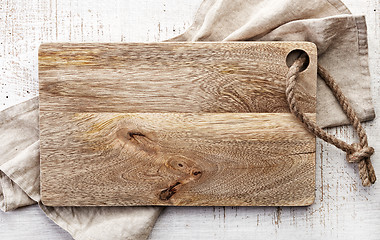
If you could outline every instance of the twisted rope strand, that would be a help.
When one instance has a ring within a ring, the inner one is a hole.
[[[334,80],[322,66],[318,65],[318,73],[330,89],[341,106],[346,115],[358,134],[360,143],[349,144],[326,132],[315,123],[312,121],[298,108],[294,90],[297,82],[297,78],[303,66],[307,60],[307,55],[304,53],[299,56],[289,69],[286,79],[286,95],[290,110],[305,126],[308,130],[316,136],[342,150],[347,153],[346,160],[352,163],[358,163],[360,177],[363,186],[369,186],[376,181],[376,175],[369,157],[374,153],[374,149],[368,146],[368,141],[366,133],[359,120],[356,113],[351,106],[341,90]]]

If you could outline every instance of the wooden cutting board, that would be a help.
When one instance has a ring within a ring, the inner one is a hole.
[[[309,205],[313,203],[315,191],[315,139],[289,111],[285,96],[285,76],[288,70],[286,60],[288,53],[295,49],[303,49],[310,57],[309,67],[300,74],[296,93],[300,108],[315,120],[316,65],[317,61],[315,44],[303,42],[230,42],[226,43],[83,43],[79,44],[55,43],[41,45],[39,53],[41,166],[41,195],[43,203],[50,206],[174,205],[208,206]]]

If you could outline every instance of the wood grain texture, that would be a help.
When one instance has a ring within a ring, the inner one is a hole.
[[[308,70],[301,75],[300,84],[296,94],[301,107],[306,112],[315,112],[315,101],[316,83],[305,79],[314,79],[316,75],[316,46],[311,43],[278,43],[237,42],[233,43],[151,43],[147,44],[133,43],[116,44],[96,43],[87,44],[57,43],[41,45],[39,53],[40,105],[41,111],[100,112],[261,112],[290,112],[285,96],[285,77],[287,72],[286,59],[288,53],[295,49],[302,49],[310,55],[311,63]]]
[[[40,42],[62,41],[114,42],[125,41],[163,41],[184,32],[192,23],[194,15],[202,0],[182,0],[180,5],[177,0],[115,0],[112,4],[98,0],[38,0],[1,1],[0,18],[0,43],[0,61],[3,65],[0,83],[0,108],[3,109],[38,94],[38,63],[37,50]],[[320,140],[317,140],[316,169],[316,202],[308,207],[167,207],[161,214],[149,239],[164,239],[168,238],[183,239],[243,239],[253,235],[258,239],[320,239],[353,240],[364,238],[371,240],[377,240],[380,233],[380,207],[379,203],[380,185],[375,185],[369,189],[361,187],[357,177],[358,171],[344,160],[344,154]],[[69,235],[43,215],[38,206],[31,206],[8,213],[0,212],[0,238],[11,240],[47,239],[72,239]],[[376,110],[380,110],[379,92],[380,62],[380,27],[380,3],[376,0],[343,0],[354,14],[365,14],[368,28],[369,44],[369,62],[372,79],[372,90]],[[371,143],[375,149],[380,149],[380,121],[376,120],[364,124]],[[357,141],[354,132],[348,127],[330,129],[330,132],[347,141]],[[380,169],[380,161],[373,161],[375,169]]]
[[[42,201],[49,205],[201,205],[209,206],[220,205],[310,205],[314,200],[315,162],[315,138],[289,113],[276,114],[258,113],[189,114],[171,113],[136,113],[128,114],[106,113],[59,113],[47,112],[41,116],[41,185]]]
[[[315,139],[289,111],[285,97],[286,56],[294,49],[303,49],[310,54],[310,65],[302,74],[298,90],[299,106],[315,118],[316,60],[316,47],[309,43],[257,43],[240,42],[234,43],[67,44],[45,44],[41,46],[39,56],[40,92],[41,192],[43,204],[55,206],[140,205],[249,206],[256,205],[309,205],[314,201],[315,175]]]

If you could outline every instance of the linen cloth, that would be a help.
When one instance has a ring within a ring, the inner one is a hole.
[[[374,112],[371,100],[370,81],[367,59],[368,50],[367,45],[366,25],[364,16],[352,16],[346,6],[338,0],[312,0],[308,1],[294,0],[205,0],[200,6],[193,25],[183,34],[168,41],[274,41],[285,40],[314,42],[318,46],[319,63],[328,70],[338,83],[358,114],[361,121],[374,119]],[[147,239],[162,207],[47,207],[40,202],[39,183],[39,155],[38,96],[27,101],[9,108],[0,113],[0,210],[9,211],[20,207],[38,203],[47,216],[72,235],[74,239],[117,239]],[[318,82],[317,105],[317,121],[322,127],[342,125],[348,123],[338,104],[324,83],[319,78]]]

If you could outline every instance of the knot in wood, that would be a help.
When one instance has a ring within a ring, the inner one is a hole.
[[[353,163],[357,163],[370,157],[374,152],[374,148],[366,146],[365,147],[361,147],[360,144],[356,143],[354,143],[350,146],[352,147],[352,151],[347,153],[346,158],[348,162]]]

